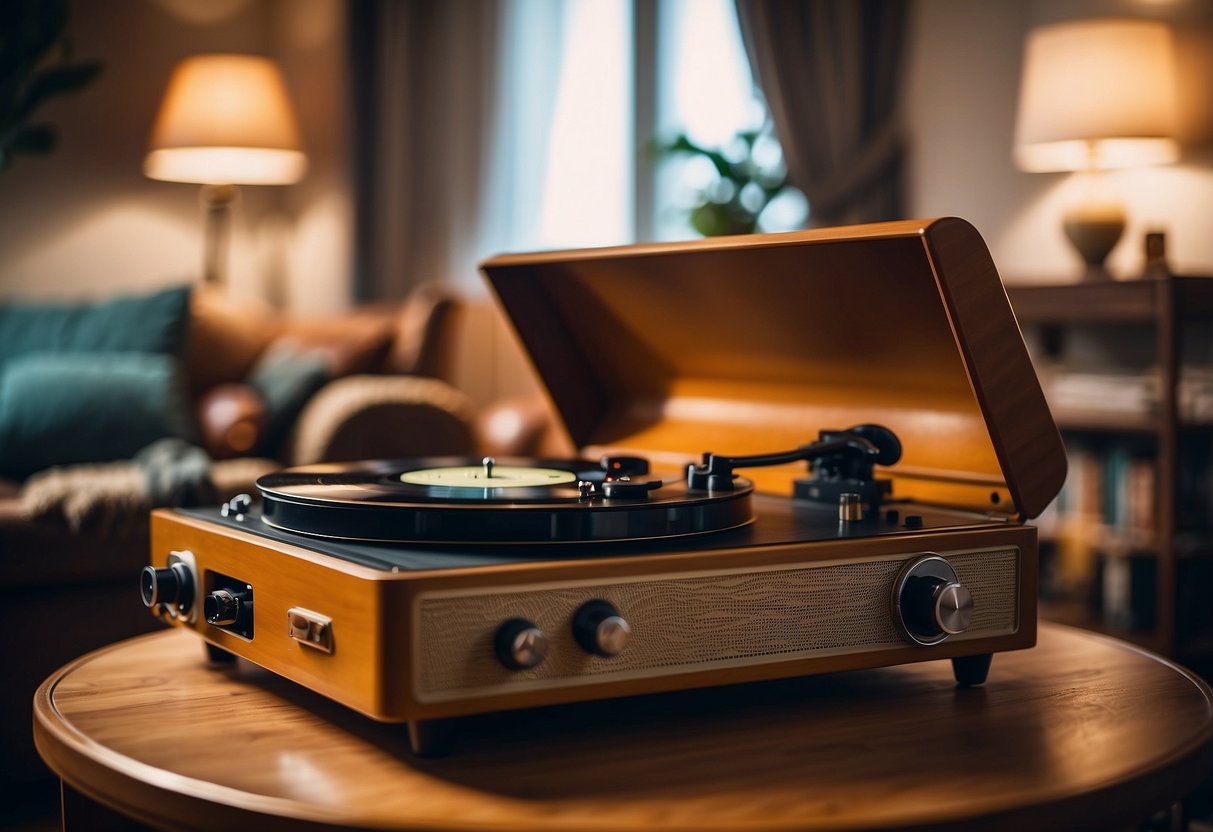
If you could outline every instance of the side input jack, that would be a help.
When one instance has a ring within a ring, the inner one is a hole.
[[[253,604],[253,588],[250,584],[216,573],[207,573],[209,592],[202,598],[202,614],[207,623],[249,639],[253,638],[254,609]]]
[[[170,617],[192,621],[196,616],[195,604],[198,586],[196,564],[193,554],[187,551],[170,553],[165,567],[158,568],[150,565],[142,569],[140,576],[140,593],[144,605]]]

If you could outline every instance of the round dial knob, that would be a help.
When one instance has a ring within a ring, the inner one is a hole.
[[[498,658],[504,666],[512,670],[521,670],[536,667],[546,658],[549,645],[545,633],[533,623],[525,619],[517,618],[506,621],[498,628],[495,638],[495,649]]]
[[[140,591],[143,603],[150,608],[160,604],[176,605],[183,609],[192,605],[194,589],[192,575],[183,563],[175,563],[170,566],[162,568],[147,566],[142,569],[140,577]]]
[[[934,621],[943,632],[950,634],[957,634],[967,630],[971,622],[973,610],[973,601],[971,593],[963,586],[957,582],[939,583],[933,594],[932,610]]]
[[[894,583],[892,603],[893,618],[901,634],[914,643],[925,645],[938,644],[949,636],[965,631],[970,625],[974,607],[972,595],[959,581],[951,564],[938,555],[926,555],[908,563],[903,567]]]
[[[621,653],[626,646],[631,633],[630,625],[609,602],[595,599],[588,602],[578,609],[573,618],[573,635],[578,644],[586,651],[603,657],[612,657]]]

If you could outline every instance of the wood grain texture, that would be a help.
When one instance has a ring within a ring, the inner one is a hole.
[[[958,691],[945,662],[468,718],[453,757],[423,761],[409,757],[403,728],[378,725],[243,661],[230,671],[207,670],[197,639],[177,630],[130,640],[82,658],[46,681],[35,698],[35,734],[40,752],[69,785],[143,821],[171,829],[282,828],[585,830],[656,829],[1092,829],[1131,821],[1179,798],[1213,770],[1213,713],[1209,688],[1179,668],[1121,643],[1055,625],[1042,625],[1037,649],[997,655],[986,686]]]
[[[894,497],[1030,517],[1038,514],[1056,494],[1064,475],[1064,453],[994,264],[978,232],[961,219],[944,218],[820,230],[493,258],[482,266],[578,447],[695,457],[705,450],[728,454],[760,453],[810,442],[819,432],[873,421],[888,426],[903,440],[904,456],[889,472]],[[785,495],[798,471],[789,468],[747,471],[761,489]]]
[[[254,586],[256,637],[251,641],[204,623],[175,621],[233,653],[382,721],[414,720],[826,672],[1026,648],[1034,645],[1037,568],[1035,529],[1028,526],[986,524],[973,529],[940,530],[829,541],[713,549],[684,548],[636,556],[558,558],[478,567],[391,571],[372,569],[304,548],[166,510],[153,512],[153,563],[160,567],[172,550],[189,550],[195,555],[204,591],[213,572],[233,577]],[[629,582],[650,587],[640,594],[671,598],[671,580],[727,573],[736,585],[709,607],[683,605],[687,612],[705,619],[739,616],[767,642],[762,655],[720,654],[720,644],[738,636],[719,627],[688,628],[645,600],[614,597],[637,633],[636,644],[611,666],[629,666],[655,633],[669,633],[667,658],[698,654],[699,662],[660,664],[652,650],[641,674],[598,674],[591,685],[567,677],[576,670],[585,678],[596,665],[568,638],[561,639],[572,613],[587,597],[573,598],[560,592],[569,585],[615,587]],[[975,593],[979,611],[970,632],[928,648],[892,635],[891,613],[886,609],[896,565],[926,552],[963,556],[955,566]],[[492,634],[501,622],[517,615],[533,615],[536,605],[547,607],[539,622],[554,640],[554,653],[539,669],[538,677],[563,666],[565,681],[550,685],[527,685],[536,673],[506,673],[491,652]],[[845,566],[817,582],[817,594],[837,595],[839,600],[818,601],[815,619],[805,605],[814,595],[789,590],[774,596],[762,614],[746,608],[741,583],[750,572],[763,575],[744,589],[748,593],[767,585],[779,566],[808,570],[833,569],[832,560]],[[333,653],[320,653],[288,637],[287,610],[297,606],[332,618]],[[459,624],[424,628],[418,613],[428,592],[475,599],[458,610]],[[1001,571],[962,567],[966,558],[981,563],[991,551],[1018,549],[1021,557]],[[882,582],[862,581],[850,573],[874,559],[886,560]],[[778,628],[778,617],[791,614],[816,626],[813,635]],[[468,665],[436,676],[424,668],[435,659]],[[676,646],[687,633],[698,635],[698,644]],[[830,649],[806,650],[824,638]],[[858,630],[869,631],[862,642],[854,641]],[[850,593],[837,593],[835,583],[849,587]],[[985,619],[1002,609],[1000,620]]]
[[[422,600],[417,607],[416,650],[418,668],[415,693],[420,700],[454,699],[531,689],[570,687],[590,680],[643,679],[698,670],[719,670],[840,655],[871,653],[871,665],[881,664],[879,656],[907,647],[892,619],[889,588],[908,558],[901,557],[776,570],[739,569],[727,573],[583,584],[444,594]],[[974,601],[974,619],[967,631],[949,639],[953,642],[1013,635],[1018,630],[1018,549],[946,554]],[[633,625],[627,650],[608,660],[588,654],[573,641],[572,613],[592,599],[609,600]],[[533,622],[549,635],[549,658],[536,668],[518,672],[506,669],[493,655],[492,637],[496,624],[515,616]]]

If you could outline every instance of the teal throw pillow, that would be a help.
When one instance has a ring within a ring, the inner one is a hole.
[[[276,341],[267,348],[250,372],[247,382],[260,395],[265,407],[265,430],[260,453],[277,456],[294,422],[311,397],[328,381],[331,375],[331,360],[327,352],[321,349],[304,347],[288,337]]]
[[[0,364],[23,355],[38,353],[76,353],[89,351],[112,353],[151,353],[184,358],[189,320],[190,287],[182,286],[147,294],[123,296],[104,301],[70,304],[15,301],[0,303]]]
[[[50,466],[127,459],[154,441],[170,436],[194,440],[194,428],[178,360],[170,356],[139,353],[31,353],[7,361],[0,369],[0,475],[20,479]]]

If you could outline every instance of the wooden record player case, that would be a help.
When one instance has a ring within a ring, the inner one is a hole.
[[[957,660],[958,677],[979,683],[992,653],[1035,644],[1037,555],[1035,530],[1022,522],[1043,510],[1065,479],[1065,456],[994,264],[978,232],[962,220],[942,219],[682,243],[498,257],[483,266],[577,446],[591,456],[608,449],[644,455],[676,471],[706,452],[750,454],[804,445],[822,430],[875,422],[891,427],[904,445],[903,461],[881,473],[892,481],[890,500],[867,524],[841,529],[836,506],[807,505],[789,495],[804,466],[743,471],[757,484],[755,523],[742,530],[669,542],[463,547],[348,544],[281,533],[268,533],[257,516],[160,510],[153,514],[151,563],[187,562],[199,595],[246,585],[256,598],[247,632],[207,624],[196,605],[153,605],[175,624],[197,631],[212,647],[250,660],[377,719],[409,722],[418,751],[436,751],[427,739],[437,719],[478,712],[945,658]],[[904,637],[894,584],[908,565],[932,556],[947,563],[976,604],[969,629],[925,645]],[[609,657],[588,653],[570,629],[582,605],[606,600],[632,623],[625,652]],[[493,641],[514,620],[524,620],[547,634],[548,659],[533,667],[504,667]]]

